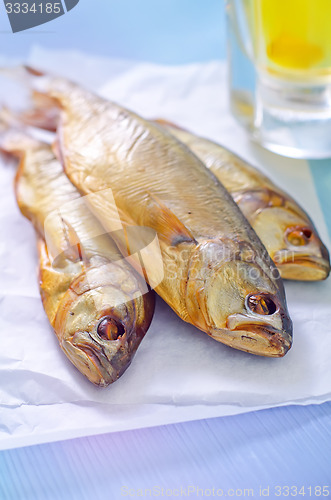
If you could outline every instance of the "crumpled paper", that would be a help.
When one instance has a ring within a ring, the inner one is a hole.
[[[43,310],[38,289],[35,233],[31,225],[20,213],[17,207],[12,186],[15,173],[15,163],[2,158],[0,166],[0,225],[1,229],[0,256],[0,374],[0,449],[79,436],[237,413],[280,405],[319,403],[331,399],[331,333],[330,328],[331,280],[318,283],[286,283],[288,306],[294,325],[294,345],[283,359],[272,359],[253,356],[222,345],[178,318],[162,300],[158,299],[154,320],[130,367],[117,383],[105,389],[94,387],[74,368],[61,351]],[[218,62],[180,66],[160,66],[153,64],[93,58],[74,52],[54,52],[35,47],[27,63],[74,79],[146,117],[161,117],[169,119],[202,135],[221,142],[261,168],[303,204],[314,220],[326,244],[330,247],[327,230],[306,161],[282,158],[251,144],[246,135],[230,116],[226,87],[226,72],[224,63]]]

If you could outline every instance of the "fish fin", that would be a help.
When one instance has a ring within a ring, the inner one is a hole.
[[[9,154],[20,157],[28,150],[35,150],[46,145],[43,139],[38,137],[38,134],[34,134],[34,131],[27,127],[27,124],[21,119],[21,115],[3,106],[0,110],[0,149]]]
[[[65,163],[64,160],[61,147],[60,140],[59,136],[57,135],[55,139],[52,143],[51,148],[53,153],[55,157],[63,167]]]
[[[0,68],[0,73],[12,79],[26,88],[30,91],[32,104],[32,108],[16,114],[19,121],[25,124],[50,131],[55,133],[59,121],[60,105],[59,101],[49,93],[49,88],[54,78],[50,75],[29,66],[15,66],[17,67]]]
[[[39,260],[39,284],[40,292],[44,308],[51,323],[54,327],[54,323],[59,304],[69,287],[73,279],[71,273],[59,273],[53,268],[46,243],[44,239],[38,236],[37,245]]]
[[[74,262],[79,262],[80,260],[83,266],[83,269],[89,264],[89,259],[84,250],[84,248],[75,230],[72,226],[69,221],[66,220],[61,216],[64,237],[68,246],[64,252],[65,257]],[[55,261],[53,265],[57,265]]]
[[[153,204],[150,217],[149,224],[157,233],[160,239],[166,243],[174,246],[184,242],[188,242],[197,243],[194,237],[190,231],[177,217],[158,197],[150,193],[148,193]]]
[[[60,117],[60,108],[58,100],[44,92],[36,90],[32,90],[32,107],[22,112],[18,116],[20,121],[26,125],[52,132],[56,132]]]

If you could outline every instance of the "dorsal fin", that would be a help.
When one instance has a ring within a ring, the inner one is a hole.
[[[50,220],[57,221],[58,231],[62,231],[62,234],[65,245],[60,248],[58,246],[57,237],[53,243],[52,232],[49,232],[45,223],[45,233],[47,246],[52,257],[51,262],[53,267],[63,267],[63,259],[68,260],[74,263],[80,262],[84,271],[89,263],[89,257],[86,253],[83,245],[73,226],[70,223],[61,213],[54,213],[52,217],[45,222],[50,223]]]
[[[150,213],[149,225],[156,231],[160,239],[166,243],[173,246],[177,245],[183,242],[189,242],[196,243],[196,240],[190,231],[178,218],[158,197],[149,192],[150,202],[152,204],[153,208]]]
[[[0,149],[5,152],[14,156],[20,157],[25,154],[27,150],[35,150],[40,148],[44,143],[32,134],[20,120],[19,115],[4,106],[0,108]]]
[[[76,261],[80,260],[83,264],[88,263],[89,259],[85,252],[82,244],[80,239],[75,230],[68,220],[64,219],[61,215],[61,219],[63,224],[64,236],[68,246],[64,253],[70,258]]]

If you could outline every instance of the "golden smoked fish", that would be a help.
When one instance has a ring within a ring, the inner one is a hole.
[[[22,131],[9,130],[0,134],[0,148],[21,158],[15,184],[17,201],[21,211],[33,224],[37,232],[40,270],[40,291],[45,311],[58,339],[61,348],[77,369],[96,385],[106,386],[117,380],[129,365],[152,320],[154,308],[154,292],[148,292],[146,283],[123,259],[115,244],[85,205],[78,192],[65,175],[60,164],[55,158],[50,147],[28,136]]]
[[[162,255],[164,277],[154,289],[182,319],[194,325],[216,340],[235,348],[259,355],[281,357],[287,352],[292,342],[292,323],[288,314],[282,281],[266,250],[228,193],[196,156],[170,134],[159,127],[116,104],[98,97],[76,85],[60,78],[42,77],[38,86],[50,99],[57,101],[60,109],[56,150],[68,176],[83,195],[93,194],[91,207],[107,230],[114,209],[112,203],[104,193],[111,188],[119,213],[126,223],[149,228],[157,232]],[[148,255],[148,265],[146,271],[149,281],[160,281],[156,276],[161,274],[160,265],[152,249]],[[123,253],[129,243],[116,239]],[[136,240],[143,237],[137,231]]]
[[[231,194],[233,198],[262,241],[279,270],[282,278],[294,280],[312,281],[326,279],[330,272],[330,261],[329,254],[310,218],[300,206],[287,193],[282,190],[263,174],[244,160],[225,148],[209,140],[199,137],[168,122],[161,120],[156,121],[163,126],[196,154]]]

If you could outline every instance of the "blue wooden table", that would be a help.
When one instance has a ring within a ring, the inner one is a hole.
[[[197,498],[205,496],[224,497],[262,496],[261,487],[266,497],[273,498],[287,496],[287,487],[298,498],[319,496],[317,486],[330,486],[331,472],[330,464],[331,452],[331,403],[315,406],[277,408],[230,417],[226,417],[103,435],[0,452],[0,498],[18,500],[75,500],[135,498],[151,498],[150,490],[157,497],[186,497]]]
[[[331,402],[321,405],[283,407],[233,416],[96,436],[0,452],[0,500],[106,499],[164,497],[264,497],[274,498],[286,496],[307,497],[326,497],[330,495],[331,477]],[[82,0],[71,12],[47,25],[24,33],[12,35],[4,10],[0,10],[0,36],[2,53],[23,60],[33,44],[37,43],[50,48],[73,48],[116,57],[165,63],[180,63],[225,58],[225,36],[224,7],[221,0],[110,0],[106,2]],[[331,160],[311,162],[311,171],[331,235]]]

